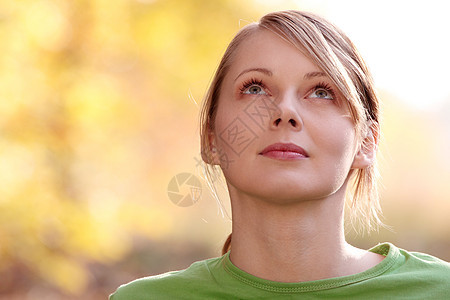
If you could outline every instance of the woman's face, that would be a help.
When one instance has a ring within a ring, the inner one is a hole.
[[[282,203],[325,198],[343,188],[350,170],[354,165],[355,154],[357,149],[354,125],[348,110],[336,87],[323,71],[297,49],[267,30],[258,30],[245,40],[238,48],[229,70],[223,81],[215,120],[214,141],[217,151],[216,162],[220,163],[230,189],[244,194]]]

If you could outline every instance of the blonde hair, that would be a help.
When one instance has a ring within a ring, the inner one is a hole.
[[[207,163],[211,161],[211,153],[209,135],[214,129],[214,122],[222,83],[233,61],[235,53],[242,41],[255,32],[262,29],[269,30],[297,48],[308,57],[329,76],[345,99],[355,125],[355,129],[362,143],[362,147],[366,147],[364,137],[367,130],[371,130],[375,137],[379,137],[379,101],[374,90],[372,78],[364,61],[354,45],[342,31],[329,22],[311,13],[290,10],[270,13],[262,17],[259,22],[250,24],[242,28],[231,41],[223,56],[214,76],[211,84],[205,96],[200,116],[200,131],[202,155],[203,159],[206,163],[205,173],[210,186],[215,193],[215,188],[213,183],[221,177],[220,168]],[[353,185],[347,195],[350,199],[351,219],[352,225],[358,223],[369,232],[384,225],[380,219],[381,213],[377,185],[377,169],[376,161],[372,165],[363,169],[352,170],[350,174],[353,180]],[[230,249],[231,233],[223,247],[223,254]]]

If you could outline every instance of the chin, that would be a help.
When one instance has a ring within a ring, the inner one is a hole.
[[[241,194],[260,199],[267,202],[281,204],[290,204],[312,200],[324,199],[340,190],[342,186],[341,182],[335,179],[335,176],[323,177],[318,178],[312,174],[303,174],[296,171],[280,172],[269,172],[265,170],[258,172],[247,173],[243,174],[242,170],[245,170],[245,166],[237,172],[225,172],[225,176],[230,193]],[[273,174],[277,175],[269,176],[266,174]]]
[[[293,204],[305,201],[323,199],[334,193],[333,192],[335,191],[328,186],[303,186],[297,183],[293,184],[288,182],[284,182],[280,183],[263,183],[256,185],[249,186],[243,187],[245,186],[240,187],[241,191],[245,191],[245,193],[252,196],[274,204]]]
[[[262,199],[266,200],[268,202],[279,204],[293,204],[302,202],[307,201],[321,199],[327,196],[325,193],[319,193],[314,191],[296,190],[285,190],[281,193],[279,188],[277,191],[268,192],[258,195]]]

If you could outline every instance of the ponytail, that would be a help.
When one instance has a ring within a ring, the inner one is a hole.
[[[232,234],[230,233],[225,242],[222,249],[222,255],[226,254],[231,248],[231,242]]]

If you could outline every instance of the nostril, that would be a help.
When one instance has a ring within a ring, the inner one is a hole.
[[[281,119],[279,118],[274,122],[277,127],[278,125],[281,121]]]
[[[291,126],[296,127],[296,121],[292,119],[289,120],[289,122],[293,125]]]

